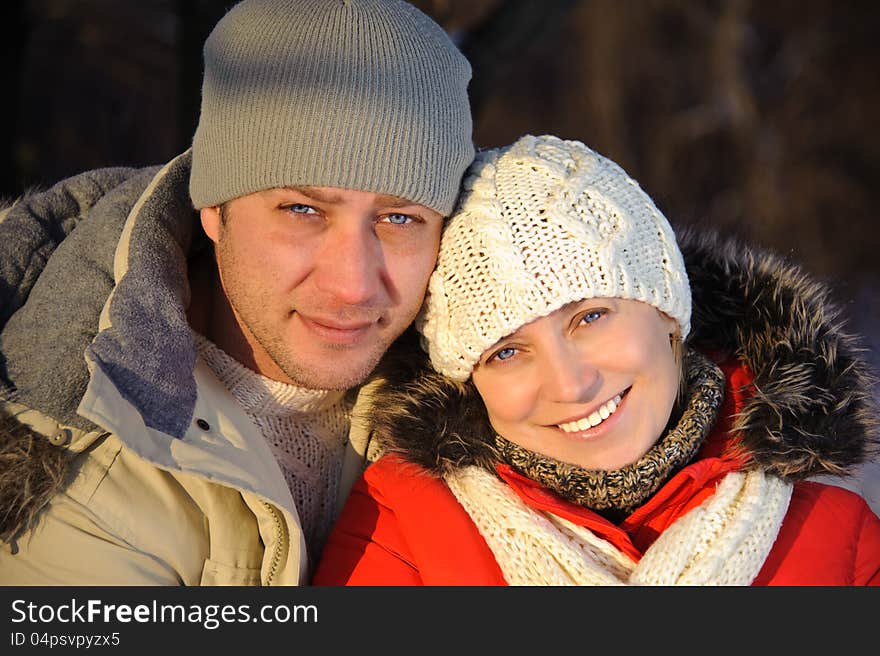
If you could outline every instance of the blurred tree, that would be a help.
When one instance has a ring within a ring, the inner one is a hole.
[[[213,27],[233,4],[235,0],[220,2],[213,0],[176,0],[176,10],[179,27],[179,35],[177,45],[178,87],[177,138],[178,149],[182,150],[188,146],[196,129],[200,112],[203,44]]]
[[[17,129],[20,105],[17,101],[20,91],[24,48],[28,31],[21,2],[8,2],[0,5],[0,25],[6,26],[6,34],[0,45],[0,55],[3,65],[0,69],[0,87],[4,90],[6,117],[12,129],[4,130],[0,136],[0,199],[13,196],[20,192],[25,184],[24,179],[20,176],[15,155]]]
[[[18,103],[19,115],[14,152],[20,178],[27,184],[46,185],[84,169],[114,165],[138,165],[163,162],[179,147],[174,130],[177,122],[177,57],[178,20],[173,0],[154,0],[139,3],[98,0],[30,0],[24,4],[28,26],[24,58],[19,68],[22,74]]]

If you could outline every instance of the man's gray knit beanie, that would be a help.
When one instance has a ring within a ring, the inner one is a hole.
[[[282,186],[330,186],[398,196],[429,207],[447,216],[452,210],[462,174],[473,158],[472,125],[467,90],[472,68],[441,27],[411,4],[400,0],[246,0],[234,6],[215,27],[205,43],[201,115],[193,141],[190,192],[195,208],[209,207],[255,191]]]

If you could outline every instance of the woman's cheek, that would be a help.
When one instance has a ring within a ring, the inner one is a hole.
[[[478,388],[493,424],[497,421],[507,423],[521,420],[529,416],[531,409],[534,405],[535,391],[532,384],[522,376],[508,375],[493,375],[482,380]]]

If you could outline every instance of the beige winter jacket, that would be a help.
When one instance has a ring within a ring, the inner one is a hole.
[[[190,159],[186,153],[159,170],[109,169],[73,178],[12,208],[0,224],[0,375],[7,401],[0,403],[0,500],[0,585],[292,585],[306,583],[310,568],[295,506],[279,467],[259,431],[197,354],[184,313],[189,300],[185,261],[198,236],[186,188]],[[363,468],[362,451],[348,445],[340,503]]]

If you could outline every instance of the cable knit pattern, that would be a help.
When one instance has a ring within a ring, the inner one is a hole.
[[[338,487],[345,444],[348,432],[350,408],[345,404],[343,392],[308,389],[272,380],[248,369],[198,333],[196,337],[199,353],[261,431],[277,460],[294,499],[312,560],[319,555],[334,520]]]
[[[492,474],[476,466],[470,466],[445,476],[446,483],[473,520],[492,551],[508,583],[515,586],[538,585],[749,585],[758,574],[776,538],[791,497],[792,485],[760,471],[727,474],[713,496],[672,524],[650,547],[638,563],[587,529],[552,514],[531,509],[504,483]]]
[[[648,195],[617,164],[576,141],[566,141],[553,136],[526,136],[506,148],[480,152],[466,175],[458,207],[444,230],[436,271],[430,279],[429,294],[418,324],[435,370],[455,380],[465,381],[482,353],[501,338],[568,303],[597,296],[639,300],[655,306],[678,321],[683,339],[690,330],[691,297],[687,274],[671,226]]]

